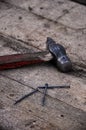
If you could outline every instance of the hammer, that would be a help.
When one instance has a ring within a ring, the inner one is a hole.
[[[0,70],[9,69],[20,67],[32,64],[35,64],[49,61],[53,59],[55,62],[58,69],[62,72],[68,72],[72,70],[72,64],[69,58],[66,53],[65,48],[61,45],[55,42],[52,38],[48,37],[46,43],[47,48],[46,51],[40,52],[28,53],[20,54],[16,54],[8,55],[0,56]]]

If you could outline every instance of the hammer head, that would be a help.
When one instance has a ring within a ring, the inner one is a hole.
[[[56,43],[53,39],[48,37],[47,40],[46,44],[47,42],[47,48],[53,56],[53,57],[55,60],[57,66],[60,71],[64,72],[68,72],[72,70],[72,64],[69,58],[66,53],[65,49],[62,45],[58,44],[56,44]]]

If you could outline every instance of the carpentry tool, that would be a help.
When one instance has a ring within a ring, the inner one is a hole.
[[[67,72],[71,70],[72,68],[72,64],[66,53],[66,52],[63,46],[59,44],[56,44],[56,43],[53,39],[48,37],[46,43],[47,47],[46,51],[42,52],[27,53],[25,54],[14,54],[10,55],[0,56],[0,70],[8,69],[13,68],[19,67],[31,64],[46,62],[52,60],[53,58],[56,63],[56,65],[60,71],[65,72]]]
[[[41,89],[44,89],[43,95],[44,93],[44,95],[42,99],[42,106],[46,105],[45,104],[45,98],[47,91],[47,89],[51,89],[60,88],[58,89],[62,88],[66,88],[64,89],[69,88],[71,87],[69,85],[65,85],[59,86],[61,85],[57,86],[48,86],[48,83],[46,83],[45,86],[40,86],[38,87],[28,94],[25,95],[16,101],[14,104],[15,105],[19,103],[26,98],[32,95],[37,92]]]

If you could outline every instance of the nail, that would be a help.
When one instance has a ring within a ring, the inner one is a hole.
[[[42,99],[42,106],[46,105],[45,104],[46,93],[47,93],[48,84],[47,83],[45,84],[44,95]]]
[[[37,88],[30,93],[25,95],[15,102],[14,105],[15,105],[20,102],[26,98],[30,96],[38,91],[38,88]]]

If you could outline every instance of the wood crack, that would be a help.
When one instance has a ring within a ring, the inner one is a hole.
[[[71,72],[67,73],[69,74],[76,77],[80,78],[84,80],[86,80],[86,72],[83,68],[79,68],[76,66],[74,66]]]
[[[20,44],[20,43],[24,45],[25,46],[26,44],[29,49],[29,46],[37,49],[43,51],[43,50],[38,47],[37,47],[33,45],[29,43],[31,42],[27,42],[20,39],[18,39],[12,36],[6,35],[0,32],[0,37],[1,37],[6,41],[7,39],[7,41],[12,43],[12,42]]]

